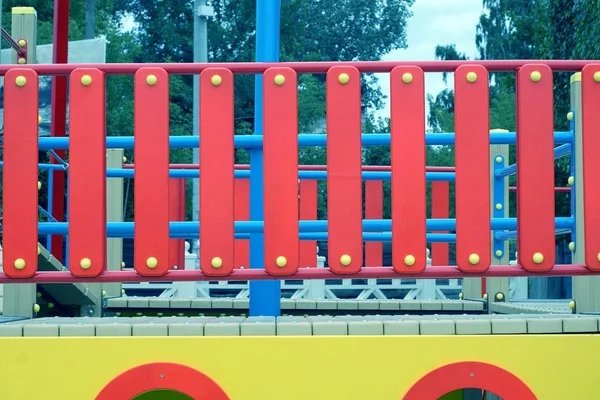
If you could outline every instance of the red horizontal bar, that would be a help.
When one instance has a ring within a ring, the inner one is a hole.
[[[482,273],[464,273],[454,266],[442,266],[428,267],[424,272],[412,275],[396,273],[391,267],[376,267],[362,268],[357,274],[340,275],[324,268],[303,268],[293,275],[283,276],[277,276],[269,275],[264,269],[236,269],[230,275],[218,277],[205,275],[198,270],[171,270],[162,276],[140,276],[134,271],[107,271],[95,278],[78,278],[71,275],[69,271],[53,272],[39,272],[31,278],[18,279],[18,283],[78,283],[123,282],[154,282],[199,281],[233,281],[256,280],[341,279],[383,279],[387,278],[398,279],[426,279],[496,277],[515,277],[568,276],[599,275],[600,273],[588,270],[584,265],[578,264],[576,265],[556,265],[551,270],[533,273],[526,271],[519,266],[492,266],[486,271]],[[0,284],[15,283],[17,279],[7,277],[5,274],[0,274]]]
[[[372,172],[391,172],[391,166],[385,165],[363,165],[361,170]],[[446,172],[450,173],[455,172],[455,167],[437,166],[426,166],[426,172]],[[298,168],[301,171],[327,171],[327,165],[299,165]],[[196,164],[170,164],[169,169],[196,170],[199,166]],[[250,170],[250,165],[248,164],[235,164],[235,170]],[[134,164],[124,164],[123,169],[134,169]]]
[[[579,71],[586,65],[600,62],[600,60],[479,60],[475,61],[393,61],[387,62],[377,61],[347,62],[343,61],[329,62],[303,62],[259,63],[250,62],[230,63],[160,63],[153,64],[137,63],[79,64],[34,64],[26,66],[41,75],[66,75],[78,68],[96,68],[108,74],[125,74],[132,75],[141,68],[152,67],[165,69],[169,74],[182,74],[189,75],[198,74],[208,68],[226,68],[237,74],[259,74],[273,67],[288,67],[293,69],[298,73],[325,73],[334,66],[354,67],[363,73],[385,73],[390,72],[396,67],[416,66],[421,68],[425,72],[453,72],[462,65],[480,65],[491,71],[515,71],[527,64],[546,65],[555,71]],[[1,65],[0,70],[0,75],[4,75],[9,70],[16,67],[12,65]]]
[[[556,187],[554,188],[555,192],[571,192],[571,188],[569,187]],[[518,191],[517,190],[517,188],[515,187],[509,187],[509,191],[514,192]]]

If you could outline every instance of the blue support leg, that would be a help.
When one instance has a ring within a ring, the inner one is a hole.
[[[256,0],[256,62],[279,62],[280,8],[280,0]],[[281,312],[280,300],[281,296],[281,287],[279,281],[250,281],[249,286],[249,316],[279,316]],[[250,221],[262,221],[264,217],[263,200],[263,151],[261,147],[252,149],[250,153]],[[250,237],[250,267],[264,269],[264,233],[252,233]],[[263,135],[263,112],[262,75],[256,75],[255,88],[255,120],[254,135]]]

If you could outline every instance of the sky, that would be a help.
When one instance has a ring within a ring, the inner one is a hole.
[[[395,50],[385,55],[382,60],[389,61],[421,61],[434,60],[434,53],[436,45],[455,44],[458,51],[464,53],[470,58],[475,58],[477,54],[475,43],[476,25],[483,10],[482,5],[482,0],[416,0],[412,8],[413,16],[407,20],[407,49]],[[426,73],[425,92],[434,96],[447,87],[443,82],[441,73]],[[384,95],[389,96],[389,74],[377,74]],[[389,117],[389,97],[384,109],[379,112],[378,116]],[[451,74],[448,80],[448,86],[452,88],[453,82]]]

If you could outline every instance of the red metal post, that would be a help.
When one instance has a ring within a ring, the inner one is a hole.
[[[365,219],[383,219],[383,181],[372,181],[370,180],[365,182]],[[365,267],[375,267],[383,265],[383,242],[365,242]]]
[[[233,74],[230,70],[221,68],[211,68],[203,71],[200,77],[200,143],[200,205],[200,268],[204,274],[214,276],[227,276],[233,271],[235,247],[234,222],[235,211],[234,198],[235,179],[234,174],[234,92]]]
[[[71,102],[69,162],[69,196],[70,202],[68,218],[69,222],[69,269],[74,276],[83,277],[96,277],[106,270],[107,245],[106,232],[106,147],[105,124],[106,113],[105,108],[105,74],[97,69],[81,69],[73,72],[70,77],[70,96]]]
[[[434,181],[432,184],[432,219],[445,219],[449,218],[449,209],[450,205],[449,198],[449,182],[445,181]],[[432,249],[431,256],[432,262],[432,266],[438,266],[449,265],[449,243],[436,243],[431,244]],[[435,233],[448,233],[444,231],[436,231]]]
[[[145,276],[162,276],[173,266],[169,265],[169,145],[169,78],[164,69],[149,67],[140,69],[135,75],[134,81],[135,87],[134,121],[135,127],[134,155],[136,163],[134,175],[135,182],[134,211],[135,220],[134,229],[135,238],[134,259],[134,267],[139,274]]]
[[[555,203],[554,180],[554,147],[553,76],[550,68],[540,64],[523,66],[517,73],[517,196],[518,263],[528,271],[546,271],[553,268],[555,260]]]
[[[426,242],[426,181],[425,112],[424,73],[419,67],[398,67],[391,72],[391,149],[392,189],[392,248],[393,266],[397,273],[412,274],[424,271],[427,265]]]
[[[250,205],[250,183],[249,179],[244,178],[235,179],[235,185],[234,192],[235,196],[234,200],[235,204],[235,221],[249,221]],[[249,268],[249,239],[235,239],[234,258],[234,268],[238,269],[242,267]]]
[[[54,0],[53,39],[53,64],[68,64],[69,16],[69,0]],[[51,137],[64,137],[66,133],[67,76],[52,76],[51,109]],[[64,222],[65,202],[65,172],[60,170],[53,170],[48,172],[54,175],[53,176],[52,210],[49,210],[57,221]],[[62,262],[63,260],[63,237],[60,235],[53,235],[51,242],[51,250],[54,257]],[[56,154],[63,159],[65,159],[65,150],[56,150]],[[50,163],[59,163],[55,158],[51,156]]]
[[[186,215],[186,192],[185,188],[186,182],[184,178],[169,178],[169,202],[168,206],[169,210],[169,221],[185,221]],[[180,269],[185,269],[185,240],[181,239],[169,239],[169,261],[168,266],[171,270],[175,265]]]
[[[460,66],[455,73],[455,113],[456,195],[456,263],[461,270],[467,272],[483,272],[489,268],[491,261],[490,208],[490,178],[489,167],[490,163],[489,146],[489,89],[488,72],[483,66]]]
[[[314,180],[301,180],[299,187],[300,196],[299,201],[299,216],[300,220],[317,220],[318,216],[318,181]],[[317,263],[316,256],[317,258],[317,242],[312,240],[308,241],[304,240],[299,243],[300,254],[299,263],[300,267],[310,267],[315,268]]]
[[[329,69],[326,80],[327,104],[327,171],[328,175],[327,184],[328,218],[328,264],[330,269],[337,274],[348,274],[357,273],[363,266],[362,207],[362,179],[361,175],[362,157],[361,130],[361,92],[360,73],[356,68],[339,66]]]
[[[298,196],[298,126],[297,81],[296,73],[291,68],[271,68],[263,74],[263,92],[264,170],[264,263],[267,273],[275,275],[288,275],[298,270],[299,255]]]

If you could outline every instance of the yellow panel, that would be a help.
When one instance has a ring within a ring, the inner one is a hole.
[[[461,361],[483,361],[508,370],[527,384],[539,399],[594,399],[600,391],[596,370],[600,352],[600,335],[528,335],[524,336],[439,336],[247,337],[222,337],[22,338],[0,338],[2,397],[11,400],[43,398],[48,399],[93,399],[107,383],[126,370],[146,363],[167,362],[183,364],[198,370],[215,380],[228,394],[232,400],[298,400],[312,399],[316,400],[357,399],[398,400],[426,373],[443,365]]]
[[[32,14],[36,16],[37,16],[37,12],[36,12],[35,8],[31,7],[13,7],[12,10],[12,14]]]

